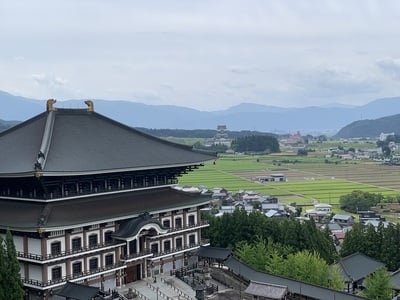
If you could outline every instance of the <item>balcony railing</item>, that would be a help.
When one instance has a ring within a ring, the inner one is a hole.
[[[194,224],[189,224],[185,226],[171,228],[170,227],[166,233],[150,237],[150,239],[159,239],[165,237],[165,236],[170,234],[179,232],[198,228],[203,227],[209,226],[209,223],[203,220],[199,222]]]
[[[25,252],[17,251],[17,257],[27,259],[39,261],[45,261],[58,258],[63,258],[68,256],[77,254],[81,254],[85,252],[96,250],[100,250],[108,247],[125,245],[125,243],[117,242],[106,242],[108,243],[97,244],[92,246],[86,247],[80,247],[82,248],[66,251],[64,251],[52,254],[45,255],[45,256],[37,254],[29,253]]]
[[[182,247],[176,247],[172,249],[161,252],[156,253],[152,253],[154,258],[162,256],[172,255],[175,253],[180,252],[194,248],[204,245],[205,245],[209,243],[209,239],[201,239],[201,241],[197,243],[193,243],[186,245]]]
[[[49,287],[75,279],[79,280],[79,278],[94,276],[98,275],[99,273],[103,273],[109,271],[122,267],[125,264],[122,262],[118,262],[115,264],[111,265],[95,269],[96,270],[91,270],[77,274],[74,274],[68,275],[58,279],[45,281],[38,281],[40,280],[22,278],[22,282],[27,285],[30,285],[40,287],[45,287],[43,288]]]
[[[145,257],[150,256],[148,255],[152,254],[151,250],[147,249],[146,249],[143,251],[138,253],[134,253],[129,255],[122,255],[121,254],[120,259],[124,261],[127,260],[139,259]]]

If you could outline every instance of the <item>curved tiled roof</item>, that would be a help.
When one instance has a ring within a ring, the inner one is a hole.
[[[23,231],[29,231],[34,232],[40,229],[47,231],[65,229],[103,222],[132,218],[147,212],[152,213],[168,211],[172,209],[188,208],[197,205],[209,204],[210,196],[197,193],[184,192],[168,187],[140,190],[136,190],[125,192],[98,194],[71,199],[66,197],[66,200],[47,203],[39,202],[8,200],[0,198],[0,228]]]
[[[108,118],[95,112],[84,109],[57,109],[53,111],[47,111],[12,128],[0,134],[0,177],[23,177],[40,173],[41,176],[77,175],[118,172],[125,171],[198,165],[205,161],[215,159],[214,155],[195,151],[190,147],[166,141],[146,134]]]

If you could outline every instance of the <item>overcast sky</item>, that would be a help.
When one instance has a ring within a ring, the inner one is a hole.
[[[209,111],[223,109],[244,102],[291,107],[297,107],[335,103],[361,105],[378,98],[400,96],[400,1],[337,0],[329,1],[276,0],[272,1],[232,0],[183,0],[179,1],[161,0],[134,1],[130,0],[90,0],[38,1],[0,0],[0,89],[16,95],[40,99],[54,98],[61,100],[77,98],[127,100],[149,104],[179,105]]]

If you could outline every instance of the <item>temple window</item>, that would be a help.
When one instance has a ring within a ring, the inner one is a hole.
[[[90,271],[94,271],[94,270],[98,269],[98,258],[91,258],[89,261],[89,269]]]
[[[73,238],[71,242],[72,244],[72,250],[75,251],[80,250],[82,247],[82,239],[79,237],[75,237],[77,238]]]
[[[98,235],[96,234],[92,234],[88,236],[89,240],[89,247],[92,247],[97,246],[98,242]]]
[[[182,228],[182,219],[181,217],[177,217],[175,220],[175,228]]]
[[[114,256],[113,254],[109,254],[105,256],[105,266],[108,267],[113,265],[114,263]]]
[[[80,262],[76,262],[72,264],[72,270],[74,276],[78,275],[82,273],[82,262],[78,261]]]
[[[60,267],[56,267],[52,268],[51,272],[52,276],[52,280],[55,281],[61,280],[62,278],[62,268]]]
[[[59,255],[61,252],[61,243],[60,241],[56,241],[56,242],[51,243],[51,255]]]
[[[106,231],[104,234],[104,242],[107,243],[111,243],[113,241],[112,237],[113,231]]]

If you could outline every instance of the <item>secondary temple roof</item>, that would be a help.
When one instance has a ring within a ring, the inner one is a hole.
[[[191,193],[179,191],[170,187],[162,187],[162,188],[131,191],[98,195],[92,195],[75,199],[72,202],[71,199],[49,203],[37,202],[8,200],[0,198],[0,228],[9,228],[13,230],[18,230],[35,232],[40,229],[47,231],[65,229],[77,226],[84,226],[101,222],[106,222],[127,219],[125,218],[136,217],[147,212],[152,213],[164,212],[173,209],[180,209],[187,208],[197,205],[203,205],[208,204],[210,199],[208,195],[203,195],[199,193]]]
[[[53,107],[55,100],[48,100],[48,110],[0,134],[0,177],[53,176],[70,176],[129,171],[199,165],[203,162],[216,158],[215,156],[207,153],[194,151],[191,147],[170,142],[151,136],[108,118],[93,111],[93,105],[92,101],[86,101],[89,109],[62,109]]]

